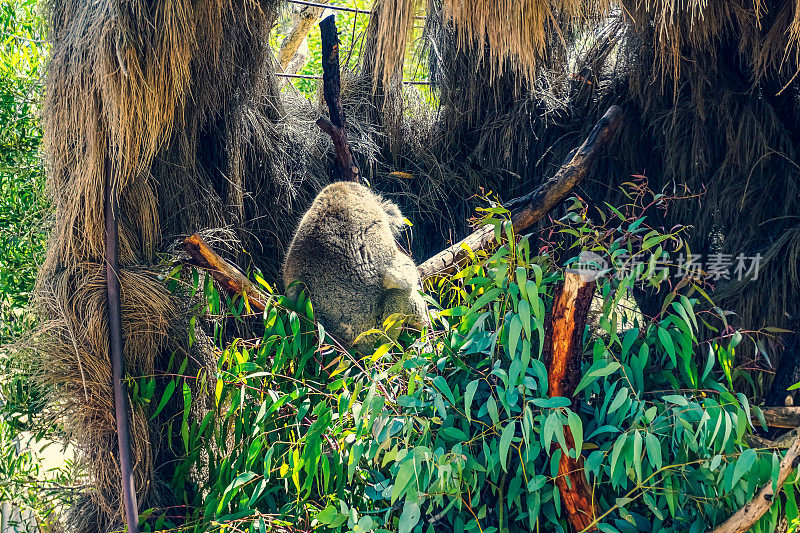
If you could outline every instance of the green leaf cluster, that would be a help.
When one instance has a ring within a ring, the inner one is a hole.
[[[264,531],[285,525],[335,531],[480,531],[567,531],[565,512],[555,481],[561,456],[581,457],[598,509],[596,524],[601,531],[703,531],[727,518],[777,475],[778,454],[748,447],[744,438],[763,417],[744,395],[731,392],[719,356],[741,340],[734,333],[698,339],[699,323],[713,324],[713,314],[696,312],[698,301],[673,291],[661,316],[651,320],[625,310],[632,285],[641,281],[641,272],[600,279],[592,319],[584,333],[585,357],[575,398],[550,397],[543,353],[545,324],[557,285],[564,276],[547,254],[532,253],[529,238],[516,236],[507,220],[493,219],[498,243],[491,251],[474,254],[469,266],[429,287],[437,319],[423,334],[378,341],[374,353],[361,357],[338,346],[314,320],[312,304],[302,294],[296,303],[274,294],[263,316],[263,337],[223,345],[212,387],[213,407],[200,417],[188,413],[205,400],[193,396],[184,376],[162,392],[165,397],[183,389],[185,408],[180,435],[186,455],[173,483],[192,513],[187,523],[196,530]],[[778,501],[756,527],[756,531],[771,531],[782,512],[793,512]],[[208,306],[218,309],[220,297],[207,285]],[[494,207],[489,216],[502,217],[508,212]],[[156,411],[165,400],[151,402]]]

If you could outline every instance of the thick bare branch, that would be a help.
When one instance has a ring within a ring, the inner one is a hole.
[[[532,192],[522,198],[514,200],[515,204],[524,206],[512,214],[512,223],[517,232],[523,231],[542,218],[559,203],[584,179],[591,165],[597,158],[602,147],[606,145],[621,123],[622,111],[618,106],[612,106],[606,112],[571,158],[555,175]],[[494,233],[492,226],[484,226],[461,241],[451,246],[422,263],[418,268],[422,279],[437,274],[443,274],[451,272],[459,267],[469,255],[465,247],[474,251],[488,247],[492,242]]]
[[[336,171],[333,179],[359,182],[359,170],[352,155],[347,136],[345,116],[340,97],[339,43],[334,14],[320,21],[322,52],[323,80],[323,90],[325,101],[329,110],[330,121],[320,117],[317,123],[320,128],[331,136],[336,154]]]
[[[791,446],[800,432],[800,429],[796,428],[778,437],[774,440],[769,440],[752,434],[743,436],[743,440],[751,447],[758,448],[788,449]]]
[[[800,427],[800,407],[762,407],[761,409],[768,426],[772,427],[787,428],[795,428]]]
[[[544,353],[548,371],[548,392],[551,397],[559,396],[573,399],[573,404],[577,403],[573,397],[575,389],[580,379],[581,359],[583,348],[582,338],[595,288],[595,283],[578,274],[566,273],[563,285],[555,292],[553,308],[547,320]],[[560,459],[556,484],[559,490],[568,521],[576,531],[596,531],[596,527],[592,525],[596,515],[593,493],[588,484],[583,468],[583,458],[579,451],[574,459],[563,452]],[[565,425],[564,430],[566,444],[571,447],[576,446],[569,427]]]
[[[247,278],[237,267],[231,264],[214,252],[206,242],[197,233],[184,240],[184,248],[192,259],[192,264],[209,272],[213,278],[229,292],[235,294],[242,294],[246,297],[250,307],[262,312],[266,307],[269,297],[250,282]]]

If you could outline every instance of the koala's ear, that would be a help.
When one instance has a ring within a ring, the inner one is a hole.
[[[393,233],[396,236],[400,234],[406,225],[405,218],[397,205],[388,200],[382,200],[381,205],[386,214]]]

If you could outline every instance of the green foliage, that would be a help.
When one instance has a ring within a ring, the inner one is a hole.
[[[0,226],[3,230],[0,234],[0,411],[6,422],[20,429],[36,426],[36,415],[44,407],[41,391],[36,391],[23,362],[13,348],[13,342],[32,328],[33,318],[27,307],[34,286],[38,261],[44,256],[46,203],[44,191],[44,173],[39,154],[42,133],[38,118],[41,80],[47,47],[43,40],[43,26],[34,1],[11,1],[0,5],[0,133]]]
[[[703,531],[741,507],[759,487],[776,478],[779,457],[771,451],[749,449],[743,440],[761,414],[743,395],[731,392],[717,363],[742,337],[726,327],[714,339],[698,339],[699,324],[721,322],[713,313],[696,309],[698,301],[674,290],[666,294],[663,313],[652,319],[623,310],[633,285],[658,282],[657,274],[647,268],[653,254],[660,258],[681,249],[678,233],[662,235],[621,213],[607,215],[621,224],[604,239],[591,239],[596,250],[610,256],[620,247],[647,259],[642,266],[623,273],[612,267],[598,282],[597,310],[583,337],[586,353],[576,400],[548,395],[547,370],[542,356],[546,320],[555,289],[564,276],[550,255],[533,254],[529,237],[515,237],[502,207],[487,209],[499,243],[492,251],[475,254],[467,268],[432,287],[439,300],[436,324],[418,338],[406,333],[395,343],[387,336],[370,355],[361,358],[337,346],[313,320],[313,307],[302,294],[296,303],[275,294],[263,316],[263,338],[223,345],[212,396],[214,407],[200,416],[190,416],[198,376],[179,377],[150,403],[156,406],[181,393],[184,406],[179,441],[172,444],[187,454],[173,481],[174,491],[192,511],[186,522],[197,531],[264,531],[269,528],[318,526],[330,531],[516,531],[568,529],[555,479],[561,454],[581,455],[598,506],[597,526],[603,531]],[[586,235],[595,235],[579,201],[558,230],[577,237],[581,247],[587,247]],[[777,502],[755,531],[771,531],[783,508]],[[220,297],[210,284],[204,284],[206,304],[214,314],[220,310]],[[198,483],[189,474],[205,472]],[[701,289],[690,283],[689,295]]]
[[[362,44],[369,19],[369,15],[362,13],[357,13],[346,11],[335,11],[337,28],[339,32],[340,48],[340,66],[344,69],[354,69],[358,64]],[[296,74],[307,76],[322,76],[321,38],[318,24],[316,23],[306,38],[308,47],[307,62]],[[270,40],[273,50],[277,52],[283,39],[291,30],[293,25],[290,17],[285,14],[281,17],[280,24],[275,27],[271,33]],[[306,98],[314,98],[317,93],[318,79],[294,78],[290,81]],[[331,0],[329,4],[364,10],[369,10],[372,5],[371,0]]]
[[[69,462],[63,467],[45,470],[37,456],[28,447],[34,443],[30,438],[20,433],[13,427],[0,420],[0,502],[11,504],[21,511],[33,513],[44,530],[48,530],[51,523],[57,522],[59,509],[64,505],[69,504],[71,496],[70,492],[76,476],[73,470],[74,466]]]
[[[35,390],[27,368],[11,344],[31,329],[34,320],[27,307],[34,286],[38,261],[44,256],[46,203],[44,189],[44,173],[39,153],[42,134],[39,122],[41,82],[48,47],[44,40],[43,24],[35,0],[13,0],[0,4],[0,228],[0,377],[0,501],[12,503],[20,509],[33,512],[45,528],[57,507],[65,502],[76,477],[71,465],[46,472],[26,446],[33,443],[32,435],[23,431],[33,431],[38,436],[52,435],[57,428],[41,424],[38,416],[44,405],[42,392]]]
[[[0,8],[0,132],[0,225],[4,229],[0,235],[0,344],[4,344],[30,328],[30,318],[26,316],[25,309],[35,281],[37,260],[43,256],[45,238],[42,227],[45,206],[43,170],[38,151],[41,140],[41,132],[38,117],[42,70],[47,49],[43,41],[42,22],[35,10],[36,2],[4,2]]]
[[[340,65],[343,70],[355,70],[358,66],[369,20],[369,14],[332,10],[328,12],[335,14],[340,43]],[[404,80],[427,80],[427,62],[420,54],[424,47],[416,45],[422,38],[423,21],[421,19],[412,30],[410,49],[407,53],[404,68]],[[315,24],[307,37],[307,61],[296,74],[306,76],[322,76],[321,38],[318,24]],[[284,13],[270,35],[270,43],[273,51],[277,52],[283,40],[293,27],[291,17]],[[291,82],[306,98],[315,99],[320,80],[308,78],[292,78]],[[373,2],[369,0],[332,0],[328,3],[332,5],[370,11]],[[433,96],[426,85],[417,86],[422,95],[430,100]]]

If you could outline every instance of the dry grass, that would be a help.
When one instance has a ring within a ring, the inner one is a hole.
[[[443,24],[452,24],[458,48],[486,49],[487,53],[481,60],[488,63],[489,81],[497,81],[507,69],[515,70],[529,86],[533,86],[540,68],[560,69],[574,44],[574,36],[610,16],[626,21],[638,32],[651,34],[656,54],[653,66],[674,82],[679,79],[682,65],[692,61],[693,51],[713,48],[721,43],[731,29],[738,28],[742,50],[749,50],[750,59],[762,77],[772,68],[792,76],[800,51],[800,3],[786,0],[735,0],[729,1],[687,0],[428,0],[428,12],[441,12]],[[421,0],[382,0],[376,3],[380,29],[377,42],[377,58],[386,68],[382,79],[384,86],[389,86],[394,75],[401,70],[413,18],[423,6]]]
[[[374,53],[376,62],[381,65],[382,78],[374,78],[373,92],[377,90],[379,82],[386,88],[399,84],[402,79],[404,61],[415,16],[419,15],[423,6],[423,0],[376,0],[373,7],[373,19],[379,29],[376,40]]]
[[[521,74],[528,84],[532,85],[537,75],[537,69],[546,65],[552,67],[565,58],[569,47],[570,34],[590,20],[596,20],[606,14],[612,5],[611,0],[442,0],[444,22],[455,24],[458,48],[473,47],[482,48],[487,46],[490,78],[496,80],[507,67]]]
[[[800,3],[786,0],[775,1],[761,0],[734,0],[722,2],[711,2],[704,0],[679,1],[675,0],[653,0],[646,2],[639,0],[627,0],[623,2],[626,18],[631,22],[635,31],[641,34],[650,34],[655,52],[655,68],[661,71],[664,81],[679,82],[682,68],[691,69],[695,56],[709,50],[717,49],[734,32],[738,33],[738,45],[741,55],[753,68],[753,72],[759,79],[778,71],[787,80],[795,74],[800,46]]]
[[[110,360],[108,354],[107,306],[105,264],[82,263],[72,272],[64,271],[50,280],[46,287],[39,291],[39,310],[50,319],[35,337],[35,347],[46,359],[39,368],[37,378],[50,390],[58,391],[56,400],[58,422],[62,425],[77,448],[94,484],[90,503],[104,514],[114,517],[121,510],[120,487],[116,449],[116,430]],[[168,343],[178,314],[175,300],[154,271],[126,268],[121,271],[123,332],[127,370],[132,375],[153,375]],[[141,498],[146,501],[153,481],[153,439],[145,414],[135,408],[131,414],[131,444],[136,486]]]
[[[221,0],[150,2],[138,0],[132,2],[71,0],[50,3],[52,54],[48,72],[44,118],[48,175],[56,212],[53,245],[46,269],[103,258],[102,190],[106,169],[113,169],[114,188],[122,206],[121,253],[122,262],[152,261],[164,242],[162,237],[199,227],[222,226],[231,221],[226,209],[229,205],[243,212],[242,175],[215,176],[208,171],[225,164],[225,142],[233,137],[231,129],[243,127],[248,109],[257,108],[267,117],[281,113],[275,102],[252,97],[270,93],[261,72],[270,55],[264,39],[272,19],[275,2],[250,0],[233,4]]]

